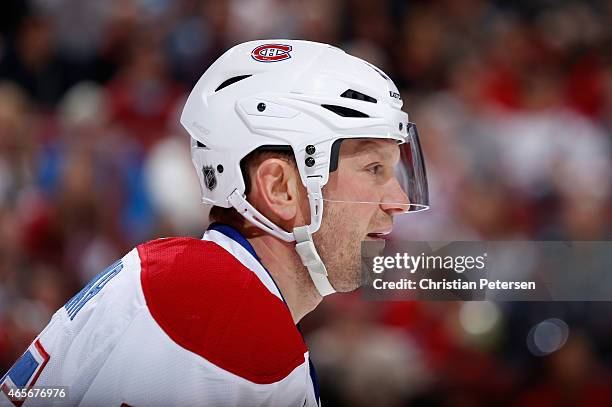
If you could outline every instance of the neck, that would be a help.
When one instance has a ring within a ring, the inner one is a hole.
[[[322,299],[310,277],[307,270],[303,265],[295,250],[293,242],[284,242],[267,234],[248,239],[260,258],[263,264],[273,277],[285,300],[296,324],[307,314],[315,309]]]

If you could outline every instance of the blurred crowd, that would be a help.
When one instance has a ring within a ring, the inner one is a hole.
[[[527,0],[513,1],[455,0],[411,1],[389,0],[3,0],[0,11],[0,374],[4,373],[51,317],[84,283],[138,243],[156,237],[178,235],[201,236],[208,218],[189,159],[188,140],[177,119],[189,89],[214,59],[235,43],[258,38],[300,38],[334,44],[381,67],[394,79],[404,98],[404,109],[419,126],[430,186],[431,211],[398,218],[392,238],[414,240],[611,240],[612,223],[612,1]],[[324,404],[341,406],[464,405],[612,405],[612,306],[606,302],[546,303],[365,302],[357,294],[331,297],[301,324],[319,370]]]

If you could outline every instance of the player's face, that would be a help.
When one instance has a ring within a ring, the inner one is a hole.
[[[389,233],[392,229],[393,215],[404,212],[405,204],[409,203],[408,198],[400,187],[394,173],[394,169],[400,157],[400,152],[395,140],[358,139],[347,139],[342,142],[337,170],[331,173],[329,180],[323,190],[323,195],[325,199],[323,217],[321,228],[313,237],[321,257],[328,270],[330,282],[338,292],[350,291],[359,287],[361,282],[361,241],[381,239],[375,235]]]

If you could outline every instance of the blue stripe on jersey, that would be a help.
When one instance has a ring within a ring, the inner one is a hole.
[[[318,405],[320,405],[320,390],[319,385],[318,378],[314,365],[312,361],[309,356],[309,367],[310,375],[314,390],[315,398]]]
[[[210,225],[208,229],[217,231],[221,233],[240,244],[244,248],[259,262],[261,263],[260,259],[257,255],[253,247],[243,235],[238,231],[232,227],[228,225],[216,222],[215,222]]]

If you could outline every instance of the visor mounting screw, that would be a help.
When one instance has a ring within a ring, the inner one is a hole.
[[[266,108],[266,104],[262,102],[261,102],[257,105],[257,109],[259,112],[263,112]]]
[[[311,145],[307,145],[309,146],[306,146],[306,153],[309,155],[313,155],[315,152],[316,151],[315,146]]]
[[[403,124],[401,121],[399,124],[399,131],[401,132],[403,129]]]
[[[224,168],[220,163],[218,166],[217,164],[217,169],[218,173],[223,173],[224,169]]]
[[[315,162],[314,158],[310,157],[307,157],[305,161],[305,165],[308,167],[312,167],[315,163]]]

